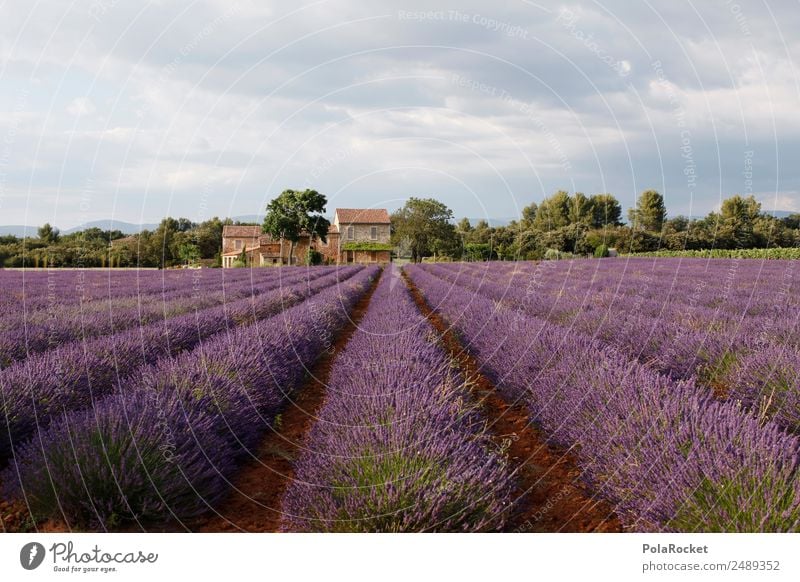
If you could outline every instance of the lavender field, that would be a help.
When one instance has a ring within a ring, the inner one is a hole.
[[[656,531],[783,532],[800,530],[800,327],[800,283],[792,261],[639,258],[565,261],[421,264],[404,267],[299,267],[197,271],[0,273],[0,513],[4,530],[381,532],[468,531]]]

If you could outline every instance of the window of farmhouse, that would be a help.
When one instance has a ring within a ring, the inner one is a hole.
[[[235,250],[240,250],[242,247],[242,241],[238,239],[237,239],[234,241],[235,245]]]
[[[348,240],[352,240],[355,238],[354,235],[354,227],[352,226],[348,226],[347,231],[347,236]]]
[[[378,229],[376,226],[372,226],[371,229],[371,239],[373,240],[377,240],[378,238]]]

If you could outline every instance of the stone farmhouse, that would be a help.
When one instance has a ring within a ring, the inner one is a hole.
[[[391,261],[390,220],[387,209],[336,209],[333,221],[329,229],[327,241],[313,240],[307,235],[302,236],[295,246],[291,264],[304,264],[309,249],[318,251],[326,264],[368,263],[387,263]],[[269,235],[262,233],[260,226],[243,226],[225,225],[223,231],[222,266],[228,269],[245,252],[248,258],[248,266],[275,266],[289,264],[290,241],[275,240]]]

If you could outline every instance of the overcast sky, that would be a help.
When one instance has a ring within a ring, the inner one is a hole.
[[[196,219],[257,213],[282,189],[312,187],[329,196],[329,207],[399,207],[408,196],[434,196],[446,202],[458,217],[513,217],[524,206],[558,190],[614,193],[628,207],[642,189],[654,188],[664,193],[670,214],[705,214],[731,193],[754,194],[768,208],[800,211],[800,81],[796,64],[800,51],[800,4],[797,0],[538,2],[519,0],[470,2],[405,2],[208,0],[195,2],[98,0],[3,3],[0,15],[0,224],[39,224],[49,221],[65,229],[90,220],[112,218],[132,222],[156,222],[166,214]]]

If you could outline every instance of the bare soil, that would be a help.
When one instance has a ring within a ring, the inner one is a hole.
[[[510,443],[508,453],[517,483],[516,500],[506,528],[508,532],[621,532],[622,526],[611,506],[588,491],[579,480],[581,472],[573,455],[548,444],[542,432],[530,423],[528,412],[521,405],[507,402],[488,378],[481,372],[479,364],[465,349],[453,331],[438,314],[432,311],[422,295],[407,275],[403,274],[417,305],[441,336],[443,344],[460,365],[466,377],[470,379],[476,399],[480,402],[494,439],[499,444]]]
[[[294,475],[293,464],[325,400],[327,384],[334,361],[353,335],[366,311],[380,278],[379,276],[352,311],[348,323],[336,336],[332,349],[325,351],[312,368],[304,385],[296,392],[297,396],[286,405],[280,416],[281,420],[266,436],[255,454],[256,458],[245,464],[237,475],[234,492],[217,510],[217,514],[193,527],[194,531],[211,532],[277,532],[280,526],[282,498]]]

